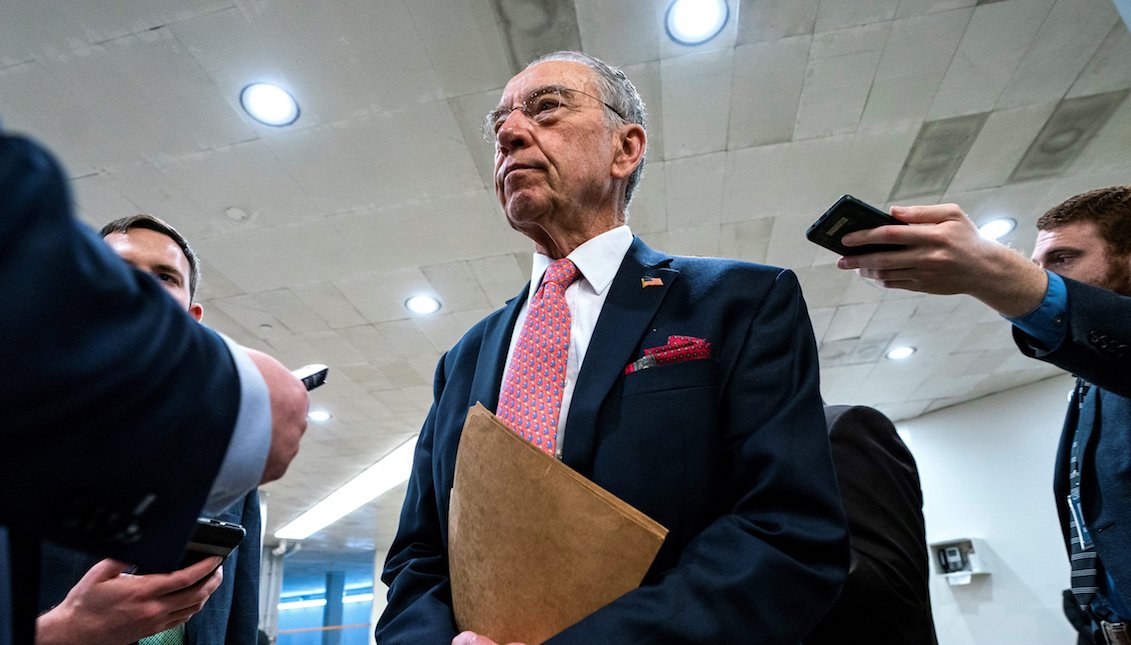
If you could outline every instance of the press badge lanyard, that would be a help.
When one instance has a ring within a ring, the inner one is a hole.
[[[1080,545],[1082,551],[1092,550],[1094,546],[1088,529],[1083,517],[1080,492],[1080,484],[1081,452],[1079,438],[1079,415],[1082,411],[1084,400],[1090,388],[1090,384],[1080,378],[1077,387],[1077,421],[1071,448],[1071,465],[1074,472],[1069,478],[1073,481],[1067,500],[1069,509],[1074,519]]]

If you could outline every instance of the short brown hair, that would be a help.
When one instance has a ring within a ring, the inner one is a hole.
[[[1131,253],[1131,185],[1122,185],[1093,190],[1072,197],[1053,207],[1038,219],[1037,228],[1041,231],[1052,230],[1073,222],[1095,222],[1102,238],[1107,242],[1112,253],[1122,256]]]
[[[151,230],[171,238],[181,249],[189,264],[189,281],[190,303],[194,300],[196,290],[200,279],[201,271],[199,264],[199,258],[186,239],[171,225],[157,217],[147,214],[138,214],[115,220],[103,226],[99,232],[100,237],[104,238],[112,233],[126,233],[131,229],[137,228]]]

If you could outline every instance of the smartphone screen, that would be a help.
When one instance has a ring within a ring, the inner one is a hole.
[[[835,202],[806,232],[807,239],[841,255],[856,255],[905,248],[901,245],[873,244],[849,247],[840,243],[843,236],[851,232],[886,225],[905,225],[907,224],[874,207],[850,195],[844,195]]]

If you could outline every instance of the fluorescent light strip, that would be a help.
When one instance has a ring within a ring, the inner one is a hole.
[[[313,507],[274,533],[276,539],[291,539],[300,540],[308,537],[407,480],[411,471],[412,461],[417,438],[414,436],[357,476],[326,497]]]
[[[326,606],[326,598],[317,598],[313,599],[281,602],[277,605],[280,611],[305,608]],[[342,600],[343,604],[347,604],[372,601],[374,597],[373,593],[363,593],[344,596]]]

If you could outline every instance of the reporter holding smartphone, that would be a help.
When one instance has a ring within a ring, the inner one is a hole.
[[[304,388],[279,362],[264,354],[245,350],[191,320],[152,278],[130,268],[73,217],[63,173],[48,153],[31,141],[0,134],[0,293],[0,362],[6,366],[0,378],[0,405],[8,417],[0,430],[0,525],[7,526],[10,558],[0,557],[0,643],[33,641],[36,572],[30,571],[41,538],[158,569],[174,567],[202,506],[223,509],[260,483],[279,478],[296,453],[304,430],[308,399]]]
[[[129,643],[156,635],[190,645],[197,643],[255,644],[257,635],[260,538],[259,496],[255,489],[214,518],[223,522],[242,525],[246,532],[243,541],[219,569],[220,560],[214,556],[169,574],[125,575],[126,563],[110,559],[100,561],[80,552],[45,543],[44,549],[40,611],[49,610],[38,618],[37,643]],[[170,225],[151,215],[136,215],[109,222],[99,232],[109,247],[131,266],[154,277],[164,290],[198,322],[203,318],[203,307],[194,300],[201,274],[198,256],[184,237]]]
[[[1131,442],[1131,292],[1131,184],[1098,189],[1070,197],[1040,216],[1031,260],[997,242],[982,239],[973,223],[957,205],[892,207],[892,215],[912,226],[887,226],[851,233],[842,241],[849,246],[879,243],[905,245],[902,250],[841,257],[837,267],[854,270],[886,287],[940,294],[966,293],[985,303],[1013,325],[1013,338],[1022,354],[1058,366],[1078,377],[1064,422],[1054,476],[1054,494],[1072,570],[1070,581],[1077,605],[1091,618],[1096,642],[1127,643],[1131,622],[1131,464],[1124,457]]]

